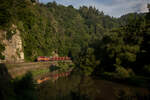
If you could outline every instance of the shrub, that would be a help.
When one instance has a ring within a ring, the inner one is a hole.
[[[16,32],[16,30],[8,30],[6,36],[7,41],[8,40],[12,39],[12,37]]]
[[[4,61],[5,57],[5,56],[2,55],[2,53],[5,49],[5,46],[4,45],[0,43],[0,59],[3,59]]]
[[[130,68],[128,69],[127,69],[130,76],[135,76],[135,75],[134,71]]]
[[[122,67],[116,67],[116,72],[118,76],[118,77],[122,78],[126,78],[130,77],[130,74],[128,70]]]
[[[145,72],[149,74],[150,74],[150,63],[149,65],[145,65],[144,68],[144,72]]]

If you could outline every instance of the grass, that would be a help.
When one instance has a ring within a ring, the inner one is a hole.
[[[31,72],[33,76],[34,77],[38,75],[42,75],[50,72],[49,69],[39,69],[37,70],[31,71]]]

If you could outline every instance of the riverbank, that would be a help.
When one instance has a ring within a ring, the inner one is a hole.
[[[93,78],[100,77],[102,79],[111,81],[119,83],[133,86],[146,88],[150,88],[150,84],[149,86],[150,82],[150,78],[148,77],[140,76],[136,75],[125,78],[121,78],[118,76],[114,75],[114,73],[110,73],[106,72],[108,73],[103,73]]]
[[[72,72],[72,73],[69,77],[65,78],[61,78],[56,81],[57,82],[46,81],[45,83],[38,85],[37,92],[38,90],[38,96],[39,100],[46,100],[47,98],[51,98],[51,100],[149,100],[150,96],[150,91],[146,88],[138,87],[130,85],[118,83],[117,82],[100,79],[99,77],[97,78],[89,77],[80,75],[79,72]]]

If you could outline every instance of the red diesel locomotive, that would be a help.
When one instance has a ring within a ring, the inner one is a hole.
[[[37,59],[37,61],[58,61],[71,60],[71,58],[69,57],[51,57],[39,56]]]

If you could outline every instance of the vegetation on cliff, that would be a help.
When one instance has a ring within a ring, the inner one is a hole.
[[[33,61],[39,56],[50,56],[52,51],[57,51],[60,56],[70,56],[79,68],[87,75],[95,74],[98,75],[105,72],[115,73],[122,78],[127,78],[135,75],[139,75],[150,76],[150,64],[148,59],[145,58],[150,58],[150,33],[150,13],[140,14],[136,13],[128,14],[123,16],[119,18],[114,18],[107,15],[93,7],[86,7],[84,6],[77,9],[70,5],[71,6],[66,7],[62,5],[59,5],[55,2],[44,4],[38,4],[40,3],[33,4],[33,2],[29,0],[3,0],[0,4],[0,29],[7,30],[12,23],[17,26],[21,33],[21,37],[23,41],[23,45],[25,56],[26,61]]]
[[[1,43],[0,44],[0,59],[5,59],[5,56],[1,53],[5,50],[5,46]]]
[[[39,4],[33,5],[33,3],[29,0],[5,0],[0,4],[0,8],[5,9],[0,12],[1,29],[5,29],[8,30],[10,25],[13,24],[11,23],[16,24],[20,31],[23,42],[24,51],[26,60],[34,61],[37,57],[38,56],[46,56],[50,55],[52,51],[57,51],[61,56],[68,55],[72,56],[74,58],[78,55],[83,47],[88,47],[89,44],[98,39],[102,38],[103,34],[107,32],[108,30],[109,29],[118,26],[117,21],[116,19],[105,15],[101,12],[94,8],[90,7],[82,7],[78,10],[72,7],[73,6],[64,7],[66,6],[56,4],[56,2],[45,4]],[[9,32],[6,33],[9,35]]]

